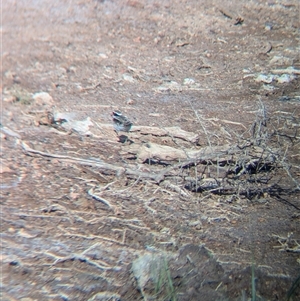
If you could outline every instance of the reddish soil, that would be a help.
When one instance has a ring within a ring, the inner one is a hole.
[[[2,2],[2,18],[1,191],[1,256],[2,300],[254,300],[254,282],[256,300],[299,300],[300,296],[300,192],[300,111],[299,2],[295,0],[285,1],[176,1],[127,0],[79,1],[18,1],[8,0]],[[153,143],[181,150],[198,150],[202,148],[245,143],[251,141],[274,155],[274,160],[258,176],[248,173],[236,183],[234,175],[228,179],[235,190],[219,192],[190,190],[185,181],[202,173],[215,174],[213,158],[204,166],[191,166],[158,183],[149,178],[113,171],[113,166],[147,174],[161,173],[179,162],[143,161],[130,150]],[[118,138],[113,130],[110,113],[116,109],[121,110],[134,124],[126,142]],[[147,131],[176,127],[199,137],[193,142],[168,135],[159,136]],[[259,120],[267,121],[258,134],[253,141],[253,124]],[[65,120],[58,119],[70,118],[80,127],[67,129]],[[108,169],[100,164],[110,164]],[[90,165],[82,160],[91,160]]]

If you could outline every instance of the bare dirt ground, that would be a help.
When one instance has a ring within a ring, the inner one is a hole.
[[[195,1],[110,0],[96,1],[18,1],[2,1],[1,208],[1,256],[2,300],[256,300],[299,300],[300,250],[300,179],[299,14],[299,1],[287,1]],[[116,109],[121,110],[134,124],[127,140],[114,134],[110,113]]]

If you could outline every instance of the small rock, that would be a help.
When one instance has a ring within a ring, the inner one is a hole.
[[[135,103],[133,99],[128,99],[126,102],[127,105],[133,105]]]
[[[149,113],[149,116],[152,117],[160,117],[160,114],[158,113]]]
[[[40,71],[43,71],[44,67],[40,62],[36,62],[35,64],[35,68]]]
[[[35,236],[36,235],[32,235],[28,232],[22,228],[22,230],[21,228],[18,232],[18,236],[25,238],[34,238]]]
[[[281,96],[281,98],[280,96],[278,100],[281,101],[285,102],[286,101],[290,101],[292,98],[288,96]]]
[[[273,29],[273,25],[269,22],[266,22],[265,25],[265,30],[268,30],[269,31]]]
[[[9,96],[4,98],[3,101],[11,103],[13,103],[17,101],[17,97],[14,95],[9,95]]]
[[[189,224],[188,225],[192,227],[196,226],[202,223],[200,222],[202,221],[196,220],[198,221],[193,221],[189,222]]]
[[[274,80],[275,76],[270,74],[268,75],[260,74],[255,80],[255,81],[260,82],[261,82],[269,84]]]
[[[204,215],[203,214],[200,218],[201,220],[206,221],[208,220],[208,217]]]
[[[6,74],[4,74],[7,79],[13,80],[15,78],[16,74],[14,72],[8,71],[6,72],[4,73]]]
[[[295,76],[291,74],[282,74],[281,76],[277,78],[277,82],[281,84],[284,83],[288,83],[295,79]]]
[[[195,84],[195,80],[191,78],[186,78],[183,80],[183,84],[186,85],[191,85]]]
[[[171,82],[167,82],[160,86],[154,88],[154,92],[155,91],[159,93],[171,91],[181,92],[182,90],[182,86],[176,82],[174,81],[169,81]]]
[[[197,230],[201,230],[202,226],[202,225],[201,221],[197,220],[198,221],[191,221],[188,225],[191,227],[193,227]]]
[[[9,233],[14,233],[15,231],[16,230],[12,227],[8,228],[8,230]]]
[[[271,91],[275,90],[275,87],[269,84],[265,85],[267,84],[263,84],[262,89],[267,91]]]
[[[129,83],[134,83],[135,81],[135,79],[129,74],[126,73],[122,75],[123,79],[126,81],[131,82]]]
[[[5,173],[14,173],[14,171],[7,166],[2,163],[4,162],[1,162],[0,170],[0,174]]]
[[[68,69],[69,72],[74,72],[72,73],[76,74],[77,68],[74,66],[70,66]]]
[[[54,103],[53,99],[48,93],[44,92],[38,92],[33,95],[33,99],[35,100],[37,104],[42,105],[53,105]]]
[[[275,56],[270,60],[269,64],[272,65],[282,66],[291,65],[292,63],[292,59],[291,59],[287,57],[279,56]]]
[[[109,57],[104,53],[99,53],[98,56],[103,59],[107,59]]]
[[[165,263],[163,263],[169,261],[168,260],[167,256],[163,256],[162,254],[147,253],[141,256],[132,262],[132,271],[137,281],[138,286],[142,291],[146,285],[146,284],[150,279],[152,280],[157,279],[158,276],[165,267]]]

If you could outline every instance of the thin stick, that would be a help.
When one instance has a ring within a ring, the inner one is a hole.
[[[205,134],[210,148],[211,148],[211,143],[209,138],[208,133],[202,122],[201,118],[199,117],[198,113],[194,108],[190,100],[188,98],[188,101],[195,114],[197,118],[200,123],[200,124],[203,129]]]
[[[110,203],[110,202],[103,198],[94,194],[93,188],[91,188],[88,192],[88,194],[94,198],[95,200],[99,201],[107,206],[111,209],[113,210],[114,208]]]

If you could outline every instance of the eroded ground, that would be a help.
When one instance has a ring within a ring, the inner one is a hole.
[[[1,183],[1,268],[3,300],[251,300],[251,283],[255,282],[256,300],[297,300],[299,296],[300,241],[299,162],[299,64],[299,1],[133,1],[38,1],[9,1],[2,2],[2,46]],[[117,108],[133,121],[134,125],[126,141],[120,141],[113,130],[110,113]],[[205,155],[191,159],[192,153],[207,150]]]

